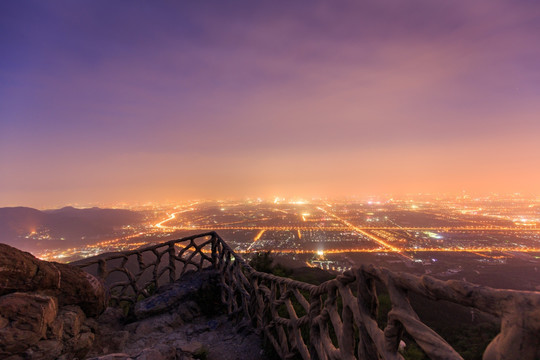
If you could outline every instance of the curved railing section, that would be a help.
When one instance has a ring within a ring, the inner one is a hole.
[[[153,291],[163,284],[177,281],[186,271],[193,270],[199,271],[206,267],[215,265],[216,256],[212,252],[218,241],[222,241],[215,232],[208,232],[162,243],[135,250],[113,253],[95,257],[88,261],[78,261],[77,266],[96,276],[104,282],[108,290],[111,301],[114,305],[126,302],[132,305],[141,299],[149,296]]]
[[[460,355],[439,335],[421,321],[409,302],[410,292],[434,300],[442,300],[477,309],[501,319],[501,331],[484,351],[484,359],[540,359],[540,292],[501,290],[475,285],[464,281],[443,281],[427,276],[420,277],[404,273],[395,273],[383,268],[364,266],[347,272],[318,286],[256,271],[239,255],[234,252],[214,231],[164,243],[142,249],[104,257],[81,265],[85,270],[97,265],[97,274],[106,282],[115,274],[123,274],[124,279],[110,283],[111,297],[118,301],[124,300],[133,303],[149,294],[149,289],[159,286],[163,282],[174,282],[190,268],[201,270],[207,267],[218,269],[221,275],[222,299],[231,317],[260,329],[282,359],[299,356],[303,359],[403,359],[398,347],[406,331],[431,359],[461,359]],[[378,305],[376,283],[382,284],[388,293],[391,304],[386,327],[382,330],[377,323]],[[131,256],[137,261],[130,265]],[[130,268],[138,269],[133,273]]]

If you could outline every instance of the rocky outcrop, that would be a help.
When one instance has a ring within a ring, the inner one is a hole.
[[[58,310],[57,302],[54,298],[37,294],[19,293],[15,293],[0,297],[0,354],[6,354],[22,352],[30,345],[34,345],[45,336],[48,328],[56,318]]]
[[[104,310],[106,302],[105,290],[102,284],[94,277],[70,265],[41,261],[30,254],[0,243],[0,358],[13,360],[26,359],[83,359],[93,345],[98,322],[89,317],[98,315]]]
[[[0,244],[0,296],[14,292],[40,292],[57,298],[60,306],[69,305],[79,305],[88,316],[95,316],[101,313],[105,309],[107,301],[105,288],[98,279],[78,268],[69,265],[39,260],[30,254],[4,244]]]
[[[92,360],[190,360],[197,359],[220,360],[242,360],[265,359],[262,349],[260,337],[251,330],[246,328],[239,332],[233,323],[229,321],[226,315],[220,315],[209,318],[200,314],[193,302],[190,311],[192,319],[188,320],[176,312],[185,306],[179,303],[178,307],[166,313],[152,316],[121,327],[123,330],[114,331],[104,330],[100,322],[99,333],[95,344],[106,344],[108,348],[94,348],[90,354]],[[116,339],[115,347],[111,347],[109,339]]]
[[[91,319],[87,319],[81,308],[73,305],[58,308],[57,300],[53,297],[34,293],[14,293],[0,297],[0,358],[5,358],[13,360],[24,359],[83,359],[93,345],[97,323]]]
[[[77,267],[66,264],[53,263],[60,270],[61,277],[60,288],[53,293],[58,297],[60,305],[76,305],[80,307],[87,316],[96,316],[100,314],[105,310],[107,303],[106,291],[104,285],[95,277]]]
[[[212,304],[206,304],[209,302],[220,303],[216,296],[219,291],[218,286],[220,273],[214,270],[206,270],[199,272],[190,272],[182,276],[181,280],[174,283],[163,286],[153,295],[137,303],[134,311],[137,318],[142,319],[157,314],[165,312],[173,308],[180,303],[190,299],[198,298],[200,294],[204,294],[207,298],[201,304],[203,307],[207,305],[212,306]],[[214,293],[214,299],[211,298]]]
[[[14,292],[26,292],[50,289],[59,289],[61,281],[61,274],[54,264],[44,261],[39,260],[29,253],[25,252],[4,244],[0,244],[0,296]]]
[[[18,360],[29,359],[49,359],[70,360],[92,358],[99,360],[185,360],[196,359],[245,360],[262,357],[260,339],[254,332],[237,333],[234,326],[222,312],[220,277],[218,271],[209,269],[184,274],[179,281],[157,289],[153,295],[137,303],[134,309],[110,308],[104,309],[106,300],[104,287],[96,278],[69,265],[45,262],[8,246],[0,244],[0,359]]]

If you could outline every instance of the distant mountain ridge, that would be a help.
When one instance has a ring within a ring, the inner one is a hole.
[[[69,241],[75,241],[85,237],[95,237],[112,233],[114,229],[122,226],[141,223],[144,218],[142,214],[137,212],[121,209],[84,208],[80,209],[69,206],[58,209],[42,210],[26,207],[8,207],[0,208],[0,242],[26,249],[44,241],[58,241],[62,239]],[[39,240],[32,236],[25,238],[33,233],[49,234],[50,240]]]

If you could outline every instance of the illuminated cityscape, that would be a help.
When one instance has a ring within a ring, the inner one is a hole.
[[[507,198],[453,198],[390,199],[359,201],[334,201],[317,199],[303,200],[292,200],[277,198],[271,200],[219,201],[200,201],[162,207],[156,205],[131,208],[144,214],[144,221],[123,227],[107,238],[83,245],[72,239],[65,242],[70,245],[61,249],[36,250],[36,255],[43,259],[58,261],[70,261],[107,252],[134,249],[142,246],[188,235],[216,230],[238,253],[247,254],[270,250],[283,261],[340,272],[365,262],[380,262],[385,266],[399,265],[408,270],[419,266],[428,274],[440,260],[451,255],[453,260],[447,260],[446,271],[460,273],[455,259],[469,259],[476,264],[505,264],[511,259],[540,264],[540,201],[516,195]],[[43,229],[25,236],[50,241],[50,235]]]

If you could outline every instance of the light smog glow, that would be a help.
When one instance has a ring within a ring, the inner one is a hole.
[[[414,192],[538,192],[540,179],[538,136],[540,130],[537,81],[540,52],[537,42],[539,1],[457,1],[448,12],[444,1],[421,0],[400,2],[400,6],[372,6],[364,1],[348,1],[321,10],[318,6],[276,6],[271,2],[215,2],[215,6],[201,6],[195,1],[143,2],[145,6],[129,8],[130,16],[117,16],[108,1],[91,1],[82,7],[65,7],[55,1],[41,1],[39,9],[28,8],[23,1],[2,1],[2,12],[12,19],[1,24],[6,39],[16,39],[24,33],[24,41],[3,41],[2,53],[11,55],[2,65],[2,72],[10,81],[0,81],[2,112],[0,138],[1,156],[0,199],[4,206],[21,205],[46,208],[69,202],[139,203],[251,197],[286,198],[299,206],[315,197],[369,196],[374,205],[384,192],[394,197]],[[85,52],[70,45],[84,39]],[[84,18],[84,26],[72,26],[72,19]],[[150,16],[154,21],[139,21]],[[237,24],[242,23],[242,37]]]
[[[89,256],[106,251],[135,249],[171,232],[189,230],[202,232],[209,231],[248,231],[255,234],[248,243],[235,249],[238,253],[250,252],[254,249],[262,250],[273,244],[271,240],[275,234],[269,234],[265,239],[261,238],[266,231],[279,232],[295,232],[288,239],[298,238],[301,243],[309,240],[314,232],[329,232],[337,236],[357,236],[362,239],[369,240],[380,246],[359,246],[352,243],[348,246],[331,246],[334,242],[327,242],[324,251],[305,248],[296,244],[283,242],[272,248],[276,253],[291,254],[318,254],[322,251],[324,255],[354,253],[373,253],[388,254],[393,253],[410,260],[415,253],[438,252],[471,252],[495,259],[512,252],[526,253],[539,252],[540,250],[533,242],[525,243],[518,240],[526,237],[537,238],[540,230],[537,226],[535,215],[528,214],[522,215],[519,205],[514,213],[508,213],[505,207],[503,214],[490,214],[495,211],[492,207],[484,207],[487,213],[476,214],[476,224],[470,220],[452,225],[436,226],[403,226],[390,221],[371,222],[349,218],[352,214],[335,203],[335,213],[322,203],[304,206],[293,211],[293,206],[282,209],[266,203],[258,206],[269,206],[279,217],[296,214],[296,219],[302,216],[306,223],[293,220],[291,224],[271,225],[267,212],[262,212],[260,216],[265,221],[258,223],[241,208],[241,202],[229,202],[231,214],[227,215],[244,216],[244,220],[235,219],[229,222],[198,221],[193,218],[200,218],[197,213],[188,215],[183,220],[179,213],[201,209],[191,205],[169,207],[169,211],[155,212],[155,215],[163,214],[163,220],[146,224],[144,229],[129,225],[121,229],[130,234],[88,245],[62,250],[48,250],[36,255],[43,259],[71,259],[79,255]],[[469,233],[473,235],[495,237],[499,234],[503,236],[516,236],[514,241],[490,245],[462,242],[458,244],[452,242],[453,233]],[[461,214],[460,204],[448,203],[442,206],[443,211],[441,215],[453,219],[454,214]],[[401,235],[395,235],[396,231],[409,231],[413,237],[420,236],[419,241],[407,243]],[[511,225],[498,225],[485,218],[486,214],[495,220],[500,218],[515,222]],[[410,203],[402,203],[402,209],[410,210]],[[49,235],[38,232],[35,236],[39,235],[42,240]],[[379,215],[375,212],[367,213],[364,209],[363,215]],[[216,217],[223,216],[217,207]],[[451,208],[453,213],[446,215],[446,210]],[[361,224],[355,225],[355,221],[365,221]],[[308,221],[308,216],[313,216],[313,221]],[[438,240],[427,242],[428,238]],[[234,209],[239,209],[237,215]],[[362,216],[356,219],[366,219]]]

